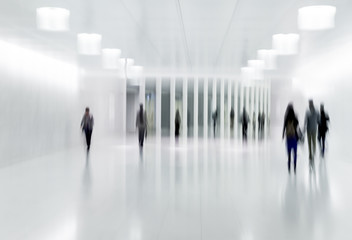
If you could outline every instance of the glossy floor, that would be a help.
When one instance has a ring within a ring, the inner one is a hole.
[[[164,138],[160,143],[149,139],[141,153],[134,138],[122,143],[118,141],[104,141],[94,144],[88,156],[82,147],[43,157],[0,169],[0,239],[61,240],[77,239],[88,240],[100,240],[189,239],[225,240],[230,239],[252,240],[261,239],[351,239],[352,189],[349,185],[352,164],[342,157],[334,159],[332,150],[324,160],[316,157],[316,171],[309,171],[306,150],[299,149],[299,161],[296,175],[287,173],[285,149],[283,142],[276,143],[270,142],[243,144],[230,141],[213,140],[171,144]]]

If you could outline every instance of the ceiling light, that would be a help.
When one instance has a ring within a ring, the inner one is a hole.
[[[303,7],[298,10],[298,26],[300,30],[324,30],[334,28],[335,24],[336,7],[332,6],[324,5],[319,5],[315,6],[311,6]]]
[[[107,49],[102,49],[102,62],[103,68],[108,69],[118,69],[120,64],[120,60],[121,50],[119,49],[111,49],[105,48]]]
[[[101,46],[102,36],[99,34],[92,33],[92,34],[85,33],[81,33],[77,35],[78,51],[79,54],[86,55],[100,55],[101,51]]]
[[[259,60],[265,61],[264,62],[265,67],[264,68],[268,70],[272,70],[276,69],[277,65],[276,67],[277,54],[275,50],[271,49],[260,49],[262,50],[258,50],[257,55]]]
[[[291,33],[289,34],[277,34],[273,35],[272,40],[273,49],[277,52],[278,55],[294,55],[298,53],[298,48],[299,38],[300,38],[298,34]]]
[[[68,31],[69,29],[69,23],[70,11],[66,9],[62,8],[46,7],[40,7],[42,8],[37,8],[36,12],[37,26],[38,29],[48,31]]]

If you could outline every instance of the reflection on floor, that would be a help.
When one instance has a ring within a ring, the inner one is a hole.
[[[112,141],[96,143],[88,156],[82,148],[59,153],[0,169],[0,239],[60,240],[77,239],[88,240],[107,239],[139,240],[150,239],[176,239],[189,240],[204,239],[215,240],[238,239],[250,240],[263,239],[349,239],[351,226],[350,219],[352,211],[352,189],[346,185],[352,165],[346,161],[332,159],[332,151],[323,161],[317,156],[315,173],[309,171],[306,151],[300,151],[296,176],[287,172],[286,157],[283,142],[249,143],[245,145],[224,140],[213,140],[183,143],[173,146],[165,138],[158,142],[154,140],[147,140],[144,150],[140,152],[135,139],[129,139],[123,144]]]

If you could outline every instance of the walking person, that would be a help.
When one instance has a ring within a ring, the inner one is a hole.
[[[307,132],[308,143],[309,153],[309,158],[310,166],[313,170],[314,166],[314,158],[316,147],[316,139],[317,129],[319,117],[317,112],[315,109],[314,105],[313,100],[309,100],[309,110],[307,110],[305,117],[304,128],[304,132]]]
[[[212,115],[213,121],[213,135],[215,139],[216,133],[216,127],[218,115],[218,111],[216,109]]]
[[[322,105],[321,103],[320,110],[320,114],[318,122],[318,140],[320,147],[321,152],[321,156],[324,157],[325,153],[325,146],[326,134],[328,130],[328,123],[330,120],[328,114],[325,112],[323,103]]]
[[[147,122],[146,113],[143,109],[143,104],[140,104],[140,108],[138,112],[137,113],[136,122],[136,126],[138,129],[138,134],[139,144],[142,149],[144,142],[144,137],[146,133],[147,126]]]
[[[177,141],[178,139],[180,134],[181,118],[179,110],[177,109],[175,116],[175,135]]]
[[[82,131],[86,132],[85,133],[87,147],[87,151],[91,150],[90,149],[92,132],[93,131],[94,121],[93,115],[90,114],[90,110],[89,107],[86,107],[85,112],[82,119],[81,124]]]
[[[288,171],[290,174],[291,164],[291,153],[293,150],[294,162],[294,173],[296,173],[297,159],[297,145],[300,133],[299,124],[298,120],[294,111],[294,109],[292,103],[289,103],[287,107],[285,115],[283,129],[282,138],[283,140],[286,135],[286,141],[288,157]]]
[[[246,109],[247,108],[243,107],[243,110],[241,118],[242,128],[242,137],[243,141],[247,142],[247,135],[249,119],[248,112],[247,114]]]

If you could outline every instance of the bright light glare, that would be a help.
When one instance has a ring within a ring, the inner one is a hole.
[[[118,69],[120,64],[120,60],[121,50],[119,49],[102,49],[102,62],[103,68],[108,69]]]
[[[78,70],[76,66],[54,58],[44,55],[39,52],[29,49],[21,47],[17,45],[0,40],[0,51],[2,56],[0,60],[0,67],[11,74],[21,74],[24,78],[28,78],[34,82],[39,82],[43,85],[53,86],[62,88],[71,91],[77,90],[78,80]]]
[[[300,38],[298,34],[291,33],[289,34],[277,34],[273,35],[272,40],[273,49],[277,52],[278,55],[294,55],[298,53],[298,48],[299,40]]]
[[[298,25],[300,30],[324,30],[334,28],[335,24],[336,7],[332,6],[323,5],[320,5],[316,6],[311,6],[303,7],[298,10]]]
[[[81,33],[77,35],[78,53],[84,55],[100,55],[101,51],[101,45],[102,37],[100,34],[90,33],[92,34],[85,33]]]
[[[277,54],[275,50],[271,49],[260,49],[262,50],[258,50],[257,55],[258,55],[258,59],[264,61],[265,67],[265,69],[269,70],[273,70],[277,68]]]
[[[253,69],[252,78],[254,80],[262,80],[264,78],[263,73],[263,71],[265,67],[265,62],[262,60],[249,60],[248,62],[248,66]]]
[[[50,31],[68,31],[69,29],[69,23],[70,11],[66,9],[62,8],[47,7],[43,7],[41,8],[37,8],[36,12],[37,20],[37,28],[41,30]]]

